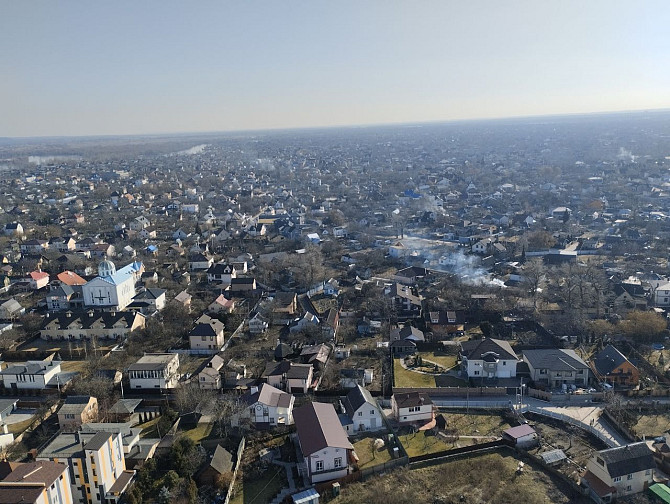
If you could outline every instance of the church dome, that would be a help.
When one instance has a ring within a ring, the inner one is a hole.
[[[100,262],[98,269],[98,277],[106,277],[114,275],[116,272],[116,268],[113,262],[108,260]]]

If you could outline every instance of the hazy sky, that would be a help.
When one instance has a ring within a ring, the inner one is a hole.
[[[85,135],[206,131],[405,122],[661,108],[670,108],[670,1],[562,0],[505,1],[501,0],[315,1],[204,1],[60,1],[0,0],[0,136]]]

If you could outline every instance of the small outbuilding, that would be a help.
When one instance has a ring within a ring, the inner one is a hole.
[[[503,439],[509,441],[515,446],[521,448],[528,448],[537,444],[538,438],[536,431],[528,424],[523,424],[503,431]]]

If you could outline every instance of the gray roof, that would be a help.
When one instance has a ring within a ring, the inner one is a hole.
[[[233,465],[232,454],[220,445],[217,445],[217,447],[210,463],[210,466],[214,469],[220,474],[232,471]]]
[[[601,375],[607,375],[613,372],[615,369],[628,360],[620,351],[610,344],[609,344],[594,356],[593,363],[597,372]]]
[[[504,360],[518,360],[517,356],[507,341],[490,338],[484,338],[481,340],[475,340],[463,342],[461,343],[462,353],[468,360],[482,360],[484,355],[491,352],[498,355],[498,358]]]
[[[524,350],[523,355],[526,361],[535,369],[548,369],[554,371],[572,371],[580,369],[588,369],[588,365],[576,354],[574,350],[568,349],[538,349],[534,350]]]
[[[655,469],[656,465],[653,457],[653,453],[646,443],[644,441],[622,446],[608,449],[598,452],[595,456],[600,456],[605,462],[609,473],[612,478],[650,469]]]
[[[111,438],[111,434],[108,432],[98,432],[83,446],[84,450],[92,450],[96,451],[101,449],[109,440]]]
[[[258,391],[245,397],[244,399],[247,404],[251,405],[259,402],[268,406],[277,407],[288,408],[291,404],[292,395],[282,391],[266,383],[261,385]]]
[[[142,399],[120,399],[110,408],[109,412],[113,414],[132,414],[136,409],[142,401]]]
[[[366,403],[369,403],[376,407],[374,399],[368,390],[358,385],[348,393],[343,402],[344,407],[348,416],[352,417],[360,407]]]

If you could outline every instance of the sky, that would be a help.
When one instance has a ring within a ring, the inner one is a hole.
[[[0,136],[124,135],[378,124],[670,108],[670,1],[576,0],[444,0],[212,1],[130,0],[64,1],[0,0]]]

